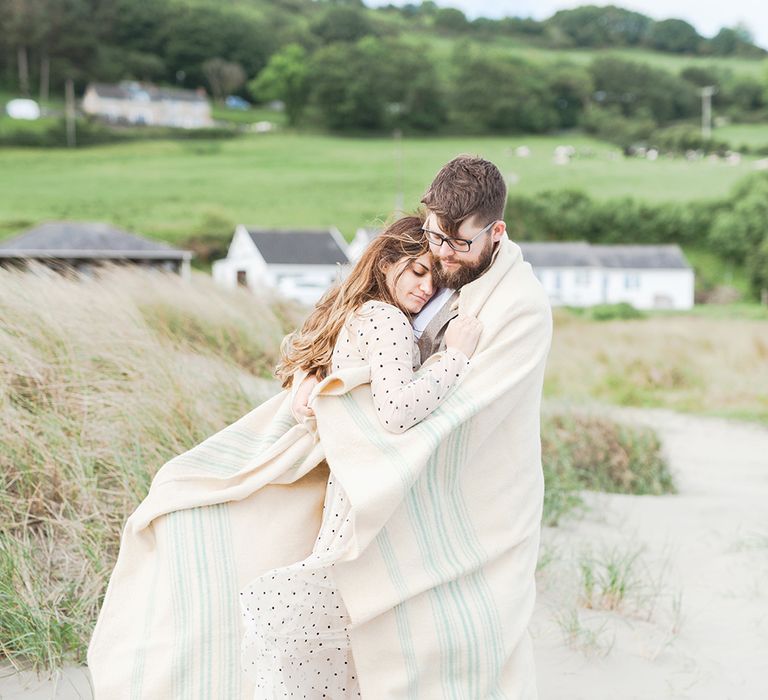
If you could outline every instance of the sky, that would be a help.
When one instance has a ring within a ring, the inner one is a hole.
[[[456,7],[463,10],[471,19],[480,16],[492,18],[507,16],[530,17],[537,19],[547,18],[557,11],[590,4],[599,5],[612,4],[642,13],[656,20],[672,18],[684,19],[694,26],[702,36],[712,37],[723,27],[732,27],[740,23],[748,27],[758,45],[768,49],[768,2],[764,0],[722,0],[715,2],[703,0],[616,0],[612,3],[589,0],[435,0],[440,7]],[[409,1],[416,3],[420,0],[365,0],[369,6],[391,4],[402,5]]]

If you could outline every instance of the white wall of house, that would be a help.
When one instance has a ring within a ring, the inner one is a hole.
[[[541,282],[553,305],[587,306],[602,303],[601,290],[602,269],[598,268],[577,267],[567,268],[534,268],[534,272]]]
[[[267,264],[244,226],[238,225],[225,258],[214,262],[212,270],[214,281],[224,287],[232,289],[238,287],[238,272],[241,279],[250,290],[257,291],[264,286],[272,288],[287,297],[311,306],[318,301],[328,288],[348,272],[347,266],[294,264]]]
[[[586,306],[597,304],[627,302],[639,309],[691,309],[694,304],[694,274],[692,269],[672,269],[668,270],[593,268],[542,268],[534,269],[553,305]]]
[[[694,273],[692,269],[671,269],[667,270],[657,269],[604,269],[603,274],[603,297],[606,303],[628,302],[638,309],[691,309],[694,305]]]
[[[133,99],[120,99],[99,96],[92,86],[86,90],[82,104],[85,113],[101,116],[112,121],[124,120],[136,124],[159,125],[188,128],[210,127],[213,123],[210,104],[206,101],[160,100],[153,101],[139,93]]]

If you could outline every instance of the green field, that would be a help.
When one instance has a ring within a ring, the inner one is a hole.
[[[415,208],[424,189],[442,164],[459,153],[479,154],[496,162],[510,182],[510,192],[528,194],[546,190],[576,187],[598,198],[635,197],[650,201],[706,199],[726,196],[735,182],[753,170],[753,159],[745,158],[739,166],[668,158],[652,162],[621,157],[615,147],[578,135],[536,137],[404,139],[399,150],[393,138],[364,139],[282,133],[250,136],[221,141],[151,141],[77,149],[2,149],[0,153],[0,235],[6,236],[42,220],[71,219],[107,221],[147,235],[177,241],[199,234],[227,235],[238,221],[257,226],[336,226],[349,238],[357,228],[391,215],[401,188],[405,210]],[[572,144],[580,154],[566,166],[553,164],[553,149],[560,144]],[[517,157],[513,149],[522,144],[532,149],[530,158]]]
[[[761,124],[735,124],[719,127],[713,130],[713,135],[715,139],[726,141],[731,144],[732,148],[738,149],[746,147],[751,148],[763,148],[768,147],[768,123]]]
[[[730,71],[734,74],[763,79],[768,71],[768,58],[720,57],[696,56],[658,52],[645,49],[621,48],[589,49],[555,49],[537,46],[533,43],[512,38],[501,37],[487,40],[470,39],[464,43],[477,52],[490,52],[497,56],[511,56],[535,63],[546,64],[561,61],[585,65],[600,57],[612,57],[644,64],[676,74],[688,67],[713,67]],[[432,58],[436,60],[439,67],[447,65],[459,42],[453,38],[439,37],[415,33],[406,35],[408,39],[430,47]]]

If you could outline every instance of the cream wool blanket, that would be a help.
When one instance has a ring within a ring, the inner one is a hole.
[[[386,432],[375,417],[366,368],[332,374],[315,389],[316,423],[296,424],[290,414],[290,393],[283,392],[196,447],[170,461],[158,473],[148,495],[126,524],[118,559],[88,653],[97,698],[251,698],[253,693],[239,670],[240,638],[238,592],[263,572],[303,559],[310,553],[319,528],[328,464],[349,498],[354,534],[334,565],[334,577],[348,611],[353,654],[363,699],[536,698],[535,671],[527,626],[533,609],[543,490],[540,456],[539,411],[545,363],[551,339],[551,315],[547,297],[516,245],[504,238],[490,270],[460,291],[459,312],[478,316],[484,329],[467,375],[437,410],[419,425],[399,435]]]

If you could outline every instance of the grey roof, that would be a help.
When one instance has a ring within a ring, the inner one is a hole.
[[[197,102],[207,102],[207,96],[196,93],[196,91],[177,88],[163,88],[148,84],[132,82],[122,82],[117,85],[98,83],[91,83],[89,87],[93,88],[99,97],[105,98],[129,100],[146,98],[150,101],[174,101]]]
[[[249,234],[267,264],[322,264],[331,265],[349,263],[348,256],[330,230],[266,230],[247,228]]]
[[[534,267],[599,267],[600,263],[595,256],[589,243],[581,241],[575,242],[518,242],[523,254],[523,258]]]
[[[0,242],[0,258],[32,258],[36,257],[51,258],[109,258],[132,259],[183,259],[192,257],[192,253],[141,237],[105,223],[68,221],[45,222],[10,239]]]
[[[668,245],[593,245],[592,249],[603,267],[633,269],[688,269],[690,266],[678,245],[672,244]]]
[[[556,242],[518,242],[525,260],[535,267],[583,267],[637,269],[686,269],[691,268],[678,245],[592,245],[584,241],[570,242]]]

